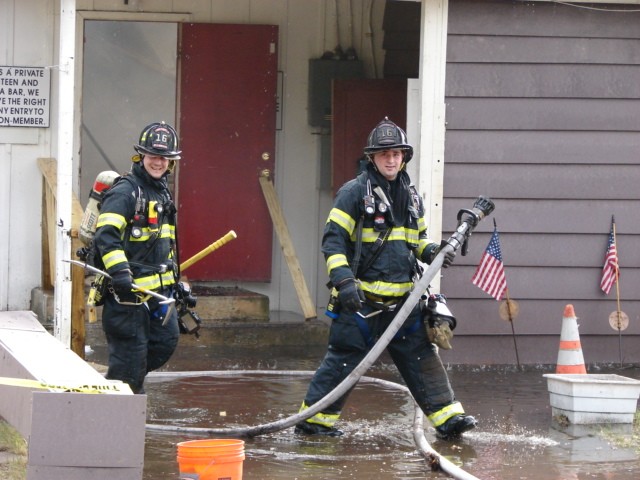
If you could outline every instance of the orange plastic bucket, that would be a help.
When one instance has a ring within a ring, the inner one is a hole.
[[[177,457],[180,474],[180,480],[242,480],[242,470],[245,457],[244,450],[244,441],[231,439],[207,439],[182,442],[177,444]]]

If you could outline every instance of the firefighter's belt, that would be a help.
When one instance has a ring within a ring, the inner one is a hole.
[[[373,308],[384,311],[394,311],[399,305],[402,299],[398,297],[384,297],[376,296],[368,292],[364,292],[365,300],[366,303]]]

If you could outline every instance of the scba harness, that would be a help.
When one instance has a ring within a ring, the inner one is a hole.
[[[386,246],[394,227],[415,226],[416,232],[418,220],[423,216],[424,210],[421,199],[415,187],[407,181],[406,174],[399,177],[397,187],[403,190],[401,199],[408,205],[406,214],[397,211],[395,216],[393,209],[393,202],[380,185],[373,186],[369,170],[364,170],[355,179],[359,187],[359,195],[355,198],[360,198],[355,231],[354,251],[350,266],[355,278],[360,279],[369,270]],[[376,310],[371,315],[375,315],[384,311],[392,311],[399,307],[406,296],[398,297],[379,297],[368,291],[364,291],[364,302]],[[340,308],[337,289],[330,281],[326,286],[332,290],[325,314],[331,318],[337,318]],[[412,252],[412,278],[420,274],[422,270]],[[368,235],[368,247],[363,261],[363,235]],[[407,239],[408,246],[412,249],[418,246]]]
[[[161,219],[163,215],[172,216],[176,214],[176,208],[169,194],[163,202],[147,200],[143,188],[139,185],[127,173],[115,178],[110,186],[100,190],[99,195],[92,191],[91,195],[97,202],[93,207],[99,212],[103,198],[110,191],[121,181],[127,181],[133,190],[135,198],[135,209],[125,228],[123,235],[125,246],[131,241],[138,241],[151,242],[146,249],[147,253],[152,250],[153,243],[158,237],[161,225]],[[85,263],[103,271],[107,270],[95,241],[96,221],[84,231],[83,241],[89,244],[77,250],[76,255]],[[88,302],[88,306],[100,306],[104,304],[105,296],[107,289],[112,290],[110,284],[103,275],[96,275],[90,287]],[[144,263],[145,256],[141,258],[132,258],[129,263],[157,271],[157,273],[164,273],[173,268],[173,265],[151,265]]]

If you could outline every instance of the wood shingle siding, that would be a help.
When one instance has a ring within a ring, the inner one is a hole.
[[[450,0],[446,84],[446,129],[445,146],[443,236],[448,237],[455,228],[458,209],[470,207],[478,194],[488,195],[496,202],[496,212],[471,236],[469,253],[465,258],[459,253],[453,268],[443,271],[442,287],[458,320],[457,335],[470,335],[460,346],[480,335],[497,346],[512,334],[509,325],[498,316],[498,303],[470,282],[490,237],[495,218],[500,235],[510,296],[521,305],[514,329],[523,337],[523,363],[555,363],[564,305],[574,303],[581,331],[591,351],[584,351],[586,362],[618,362],[618,332],[609,327],[609,314],[616,310],[616,287],[606,297],[599,286],[611,216],[615,214],[621,270],[620,288],[621,308],[630,318],[630,327],[621,334],[624,362],[640,362],[640,352],[635,348],[640,332],[640,212],[640,12],[620,12],[616,10],[638,10],[636,5],[599,5],[597,10],[547,2]]]

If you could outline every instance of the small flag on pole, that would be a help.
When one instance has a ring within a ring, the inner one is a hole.
[[[609,294],[612,287],[618,279],[619,275],[619,269],[617,252],[615,240],[615,223],[613,215],[607,247],[605,254],[605,258],[600,285],[601,288],[605,294]]]
[[[476,271],[472,278],[472,283],[499,301],[500,301],[506,290],[507,286],[497,227],[494,219],[494,230],[489,243],[483,255]]]

